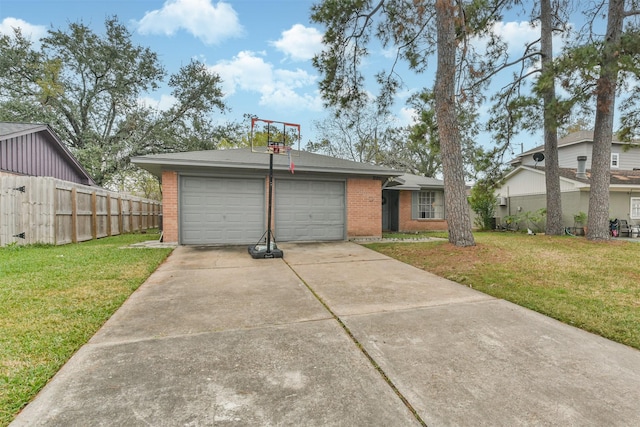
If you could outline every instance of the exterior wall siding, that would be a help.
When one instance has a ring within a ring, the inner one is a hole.
[[[347,238],[362,237],[382,237],[382,184],[381,180],[360,178],[349,178],[347,181]]]
[[[0,141],[0,171],[17,174],[32,176],[45,176],[57,178],[66,181],[82,184],[88,184],[85,179],[77,174],[77,173],[60,154],[47,140],[44,132],[37,132]]]
[[[511,215],[515,215],[528,212],[533,212],[546,207],[546,194],[540,194],[538,195],[512,196],[507,199],[507,206],[498,206],[496,212],[497,224],[504,224],[504,218]],[[561,194],[561,199],[563,214],[563,225],[566,227],[574,227],[574,215],[580,212],[588,212],[589,192],[583,191],[574,191],[572,192],[566,192]],[[519,229],[526,229],[527,225],[523,224]]]
[[[178,215],[178,174],[174,171],[163,171],[162,176],[163,211],[163,217],[162,221],[163,225],[163,241],[168,242],[179,242],[179,234],[178,230],[179,226]]]
[[[533,171],[524,170],[519,173],[511,177],[506,184],[496,190],[496,197],[511,197],[529,195],[546,194],[546,186],[545,175],[542,173],[537,173]],[[570,181],[561,178],[560,181],[561,192],[577,191],[575,185]]]
[[[586,168],[591,170],[592,154],[592,142],[584,142],[584,143],[560,147],[558,153],[559,167],[564,168],[577,168],[577,156],[587,156]],[[619,153],[619,167],[612,169],[619,170],[632,170],[635,168],[640,168],[640,148],[630,146],[623,144],[616,143],[612,144],[611,153]],[[533,166],[537,163],[533,160],[533,154],[529,154],[522,157],[522,164],[528,166]],[[536,164],[544,168],[545,162],[543,161]]]
[[[619,166],[618,170],[632,170],[640,168],[640,148],[634,148],[625,146],[617,145],[612,145],[612,153],[619,153]]]

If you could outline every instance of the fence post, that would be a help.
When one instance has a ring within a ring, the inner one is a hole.
[[[131,198],[128,199],[129,207],[129,232],[133,232],[134,231],[133,222],[133,202]]]
[[[92,238],[93,240],[97,239],[97,195],[95,191],[94,190],[91,194],[91,210],[92,212],[91,217],[92,225],[91,223],[92,233]]]
[[[119,234],[123,234],[124,233],[123,226],[123,214],[122,197],[118,195],[118,224]]]
[[[78,239],[77,238],[77,190],[75,186],[71,189],[71,201],[72,205],[71,210],[72,210],[71,215],[71,228],[72,228],[71,232],[72,234],[71,239],[73,243],[77,243]]]
[[[106,198],[106,207],[107,221],[106,228],[107,236],[112,236],[111,223],[111,198],[110,193],[107,193]]]

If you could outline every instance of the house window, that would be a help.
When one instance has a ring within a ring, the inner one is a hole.
[[[619,168],[619,153],[611,153],[611,163],[610,167],[613,168]]]
[[[412,219],[444,219],[444,212],[443,193],[440,191],[414,191],[412,198]]]
[[[632,197],[630,200],[630,218],[633,219],[640,219],[640,197]]]

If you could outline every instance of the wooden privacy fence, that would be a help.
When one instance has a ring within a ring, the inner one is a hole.
[[[86,186],[53,178],[43,177],[15,176],[0,176],[0,247],[13,243],[24,244],[44,243],[57,245],[88,240],[160,227],[161,202],[109,191],[95,187]]]

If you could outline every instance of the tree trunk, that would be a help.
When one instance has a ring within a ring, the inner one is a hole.
[[[555,78],[552,78],[543,91],[544,113],[544,141],[547,219],[545,233],[549,235],[564,235],[562,211],[559,169],[557,127],[555,109],[556,96],[555,91]],[[543,76],[552,71],[553,49],[552,35],[553,28],[551,0],[541,0],[541,66]]]
[[[457,48],[456,35],[456,9],[452,0],[436,0],[437,44],[437,67],[435,87],[435,99],[438,129],[440,138],[444,183],[446,216],[448,222],[449,242],[457,246],[475,246],[472,229],[464,179],[463,159],[460,142],[461,141],[457,119],[455,88],[457,74],[455,64]]]
[[[607,28],[600,65],[600,76],[597,83],[596,113],[592,156],[587,239],[592,240],[606,240],[610,239],[609,228],[609,197],[611,145],[612,141],[616,86],[619,68],[618,64],[619,48],[623,26],[624,12],[624,0],[611,0],[609,3]]]

